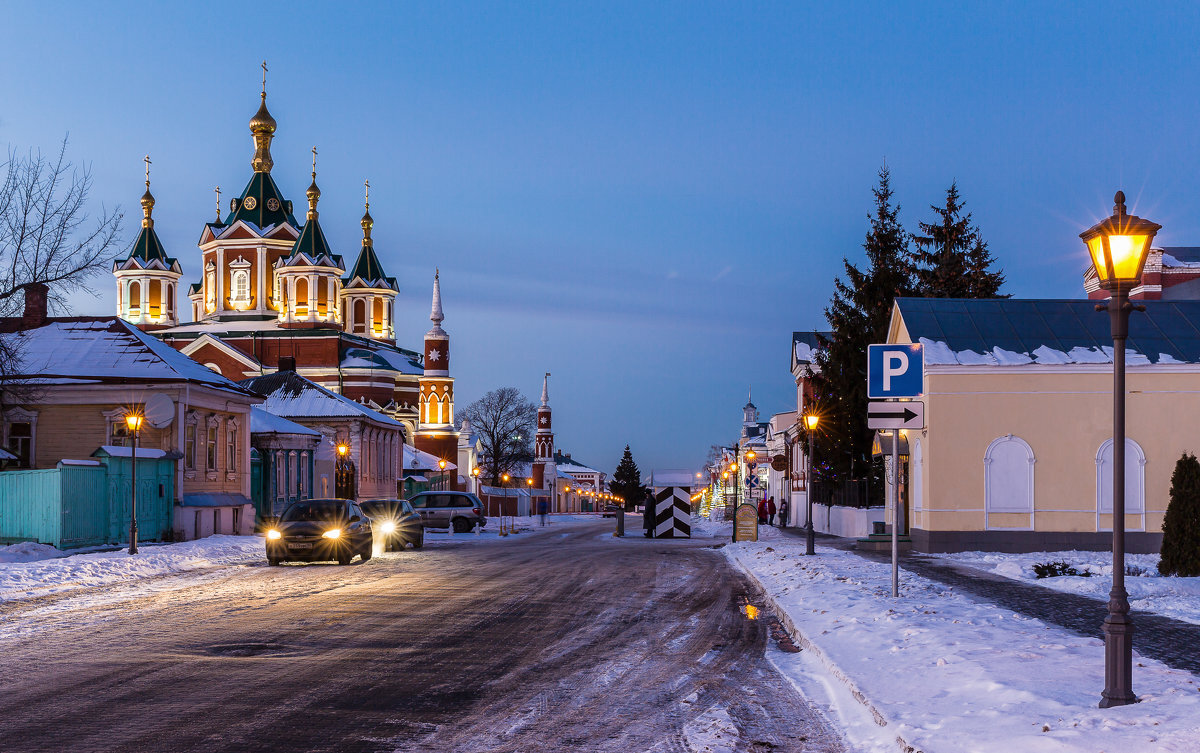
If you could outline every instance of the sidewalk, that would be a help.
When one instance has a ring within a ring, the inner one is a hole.
[[[1200,678],[1139,653],[1135,658],[1134,688],[1140,703],[1108,710],[1097,708],[1103,681],[1103,643],[1098,636],[1096,612],[1105,606],[1087,599],[1056,610],[1061,594],[1032,592],[1033,586],[989,582],[989,586],[1007,592],[1005,604],[969,590],[974,574],[914,571],[926,564],[906,557],[898,600],[890,597],[890,556],[863,556],[847,549],[849,541],[820,537],[815,557],[804,556],[803,532],[762,528],[760,541],[729,544],[720,550],[761,589],[767,608],[776,614],[802,650],[798,655],[772,651],[767,655],[816,705],[828,708],[860,750],[936,753],[1096,753],[1122,750],[1190,753],[1200,748]],[[842,723],[864,708],[869,712],[867,726]],[[1077,618],[1080,631],[1059,625]],[[703,523],[715,536],[726,529]],[[1056,619],[1042,619],[1042,609]]]
[[[1101,627],[1107,613],[1106,601],[1060,592],[916,553],[907,552],[900,555],[901,569],[941,583],[1009,610],[1065,628],[1085,637],[1103,638]],[[1136,653],[1160,661],[1169,666],[1200,674],[1200,626],[1152,613],[1134,610],[1130,612],[1135,628],[1133,642]],[[821,544],[853,552],[859,556],[890,565],[890,553],[853,550],[854,540],[821,535]],[[804,532],[798,529],[781,529],[782,534],[803,540]]]

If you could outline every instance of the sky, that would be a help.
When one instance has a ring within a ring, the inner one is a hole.
[[[749,387],[762,417],[796,408],[789,353],[792,331],[819,328],[843,259],[860,262],[877,171],[888,164],[904,224],[914,231],[955,180],[1016,297],[1078,298],[1087,257],[1077,234],[1111,211],[1113,192],[1123,188],[1134,212],[1162,224],[1161,245],[1200,245],[1199,68],[1193,65],[1200,10],[1195,4],[1061,3],[448,3],[43,3],[10,5],[0,35],[0,143],[16,151],[51,150],[69,133],[68,157],[91,168],[93,209],[122,206],[126,242],[136,237],[145,154],[151,154],[156,231],[191,283],[199,279],[197,240],[203,223],[215,215],[215,185],[226,203],[250,180],[252,148],[247,122],[257,109],[262,59],[268,61],[268,105],[277,122],[273,175],[286,196],[302,207],[316,144],[322,227],[336,250],[352,258],[361,243],[362,181],[369,178],[376,249],[388,273],[398,277],[397,341],[415,349],[427,328],[433,270],[439,266],[459,409],[489,390],[514,385],[535,401],[548,371],[558,448],[611,473],[627,443],[642,470],[700,467],[710,445],[734,441]],[[72,305],[80,315],[115,311],[115,283],[106,275]]]

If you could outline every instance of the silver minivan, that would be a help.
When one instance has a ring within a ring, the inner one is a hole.
[[[412,507],[421,517],[425,528],[452,528],[455,533],[471,532],[477,525],[481,530],[487,521],[481,500],[473,493],[452,491],[429,491],[416,494],[408,500]]]

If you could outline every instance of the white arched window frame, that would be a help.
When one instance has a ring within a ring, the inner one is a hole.
[[[1145,531],[1145,467],[1147,460],[1144,452],[1136,440],[1126,437],[1126,451],[1125,508],[1126,516],[1137,515],[1140,522],[1136,528],[1126,525],[1126,530]],[[1101,445],[1096,455],[1096,531],[1110,531],[1112,526],[1102,527],[1102,515],[1111,515],[1113,486],[1112,469],[1112,458],[1113,440],[1110,438]]]
[[[1034,526],[1034,467],[1036,458],[1030,445],[1019,437],[1011,434],[992,440],[984,456],[985,474],[985,530],[1032,530]],[[993,514],[1014,514],[1025,514],[1029,517],[1026,526],[993,526],[989,518]]]
[[[923,445],[919,437],[914,439],[910,461],[910,471],[912,482],[911,492],[912,496],[912,503],[914,512],[921,512],[923,508],[923,496],[924,492],[923,473]]]

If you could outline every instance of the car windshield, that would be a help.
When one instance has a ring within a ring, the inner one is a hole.
[[[346,503],[342,501],[330,500],[313,500],[293,504],[285,511],[281,518],[282,522],[342,520],[347,519]]]
[[[394,516],[404,503],[399,500],[370,500],[361,502],[360,506],[365,514],[370,517]]]

